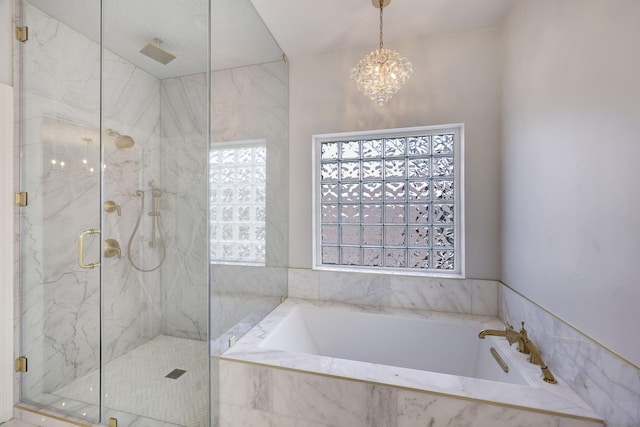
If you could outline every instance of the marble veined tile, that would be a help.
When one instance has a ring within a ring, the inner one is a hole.
[[[314,299],[361,304],[402,308],[496,316],[498,312],[497,282],[488,280],[451,279],[388,274],[380,274],[345,271],[313,270],[307,269],[289,269],[289,295],[295,298]]]
[[[191,75],[161,81],[161,121],[160,172],[157,183],[163,190],[162,218],[167,254],[162,270],[162,330],[164,334],[194,339],[205,340],[207,336],[208,267],[207,217],[208,201],[207,186],[208,178],[206,174],[208,154],[206,131],[207,117],[206,74]]]
[[[609,426],[631,427],[640,425],[640,369],[630,364],[563,322],[556,318],[507,287],[500,286],[500,317],[516,325],[525,320],[528,333],[544,354],[545,363],[564,378],[572,389],[593,408],[596,413],[603,417]]]
[[[475,411],[465,406],[459,406],[461,402],[478,402],[486,415],[485,421],[502,416],[507,420],[515,416],[523,418],[523,425],[546,425],[542,413],[567,423],[566,419],[598,424],[598,417],[558,376],[558,384],[548,384],[541,381],[539,367],[530,364],[504,340],[495,340],[491,344],[504,354],[516,353],[511,363],[518,363],[518,370],[527,375],[530,386],[519,385],[428,371],[402,368],[391,364],[372,363],[305,352],[280,350],[260,345],[296,307],[323,308],[330,310],[361,312],[450,322],[473,321],[478,331],[484,328],[500,328],[503,324],[495,317],[438,312],[365,305],[356,305],[317,300],[307,301],[289,298],[222,355],[220,370],[222,398],[225,403],[267,411],[294,418],[305,417],[313,422],[335,423],[322,409],[314,416],[314,408],[306,408],[304,402],[290,403],[300,396],[311,396],[309,401],[321,408],[323,399],[328,400],[326,413],[342,413],[341,419],[365,419],[371,415],[362,411],[372,405],[360,401],[350,402],[352,396],[367,396],[376,401],[385,400],[372,406],[391,408],[386,388],[381,390],[366,388],[372,385],[415,391],[420,395],[439,396],[438,404],[443,408],[453,407],[457,411]],[[262,383],[270,381],[277,384],[271,393]],[[347,390],[335,389],[341,381],[348,382]],[[495,408],[508,408],[504,415],[498,415]],[[241,378],[250,378],[244,387],[237,380]],[[342,401],[347,402],[344,407],[332,407]],[[385,414],[377,414],[373,419],[384,419]],[[273,369],[268,376],[263,369]],[[483,405],[489,405],[494,409],[486,409]],[[527,415],[517,415],[521,411]]]
[[[442,427],[454,426],[467,427],[483,427],[487,426],[496,427],[528,426],[533,427],[569,427],[602,426],[602,423],[556,416],[551,414],[536,413],[524,411],[518,411],[511,408],[464,401],[403,390],[398,390],[398,417],[396,427],[421,427],[425,426]]]
[[[518,410],[519,409],[439,395],[349,380],[263,366],[254,366],[226,360],[221,362],[221,425],[237,427],[289,426],[398,427],[445,427],[456,426],[463,427],[510,426],[535,427],[575,427],[602,426],[600,422],[558,416],[553,414]]]

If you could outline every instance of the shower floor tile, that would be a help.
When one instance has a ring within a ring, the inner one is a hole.
[[[208,354],[206,342],[160,335],[105,365],[104,382],[104,400],[107,411],[114,410],[183,426],[195,427],[207,425],[208,408]],[[94,371],[57,390],[53,394],[59,397],[82,401],[89,391],[99,385],[99,371]],[[185,370],[185,373],[175,380],[165,376],[175,369]]]

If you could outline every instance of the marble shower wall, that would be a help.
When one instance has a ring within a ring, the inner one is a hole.
[[[99,45],[26,3],[21,13],[30,30],[30,41],[21,45],[23,51],[21,105],[19,112],[21,123],[21,178],[16,187],[29,192],[29,206],[20,210],[20,306],[22,325],[20,353],[29,357],[29,374],[23,376],[23,397],[35,399],[41,393],[54,390],[99,366],[99,270],[82,270],[77,263],[77,239],[80,231],[100,228],[99,140],[100,112],[100,50]],[[157,80],[109,52],[105,52],[105,92],[110,96],[104,101],[105,125],[136,138],[137,146],[128,151],[117,151],[105,135],[105,197],[122,205],[122,216],[106,213],[103,235],[87,235],[85,253],[86,262],[97,262],[99,258],[99,238],[116,238],[124,249],[135,222],[137,207],[133,191],[141,185],[140,167],[150,166],[158,145],[159,87]],[[146,286],[124,258],[105,259],[105,308],[108,319],[104,325],[106,362],[138,345],[159,332],[158,311],[153,307],[159,300],[158,281],[149,281]],[[57,163],[55,169],[51,162],[55,157]]]
[[[287,281],[288,200],[287,190],[287,67],[283,62],[213,72],[211,77],[212,105],[212,143],[265,138],[267,143],[266,266],[215,265],[211,268],[213,305],[211,325],[212,339],[237,326],[236,331],[246,330],[277,305],[282,295],[286,295]],[[161,171],[156,181],[164,191],[161,208],[167,246],[167,259],[162,271],[162,332],[167,335],[204,340],[207,332],[208,271],[207,234],[208,187],[207,106],[207,86],[205,73],[161,80]]]
[[[137,347],[160,333],[161,302],[160,285],[160,271],[141,272],[133,268],[127,256],[130,241],[131,257],[138,266],[144,267],[155,264],[159,256],[159,248],[151,248],[148,243],[152,225],[147,214],[150,209],[151,193],[147,183],[158,174],[160,133],[160,80],[106,50],[103,60],[103,125],[105,129],[112,129],[121,134],[131,136],[135,142],[134,146],[125,150],[116,148],[113,136],[103,134],[103,153],[104,161],[103,196],[105,201],[112,200],[121,206],[122,215],[118,216],[116,212],[104,213],[104,222],[102,226],[102,239],[117,239],[122,251],[122,258],[103,258],[102,273],[104,293],[103,316],[103,354],[105,363]],[[134,228],[142,209],[142,219],[137,234],[133,235]],[[136,194],[137,189],[145,192],[145,207]]]
[[[272,63],[219,71],[212,73],[211,137],[212,145],[217,143],[258,139],[266,139],[267,151],[266,219],[266,266],[284,268],[288,267],[288,83],[288,73],[287,64],[283,62]],[[286,288],[286,282],[282,286]]]
[[[207,339],[208,279],[208,235],[207,231],[208,191],[207,85],[205,73],[161,80],[161,128],[160,171],[156,182],[164,192],[161,201],[161,218],[164,229],[167,254],[165,264],[162,268],[162,333],[173,336],[201,340]]]
[[[266,217],[266,261],[264,266],[254,266],[214,264],[211,268],[211,287],[212,299],[211,322],[212,340],[221,337],[226,333],[240,336],[278,304],[281,296],[287,295],[288,231],[288,71],[286,62],[277,62],[220,71],[212,73],[211,137],[213,146],[217,143],[257,139],[265,139],[267,148]]]

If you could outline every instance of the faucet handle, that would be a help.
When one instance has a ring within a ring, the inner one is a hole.
[[[521,323],[521,329],[519,333],[525,338],[527,338],[527,331],[524,327],[525,323],[523,320]]]
[[[526,354],[530,354],[530,352],[529,347],[527,343],[529,342],[527,330],[524,327],[525,323],[523,320],[521,323],[521,329],[518,334],[518,351],[521,353]]]
[[[509,345],[511,345],[515,342],[516,342],[517,337],[517,333],[509,322],[505,320],[504,322],[505,326],[505,337],[509,343]]]
[[[119,242],[114,239],[106,239],[103,244],[104,248],[104,257],[108,258],[115,256],[120,259],[122,256],[122,252],[120,247]]]

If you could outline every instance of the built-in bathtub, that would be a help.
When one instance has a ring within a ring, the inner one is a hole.
[[[540,367],[532,364],[503,338],[493,337],[478,339],[479,331],[486,328],[503,329],[502,321],[493,317],[356,306],[325,302],[288,299],[245,335],[221,357],[221,410],[229,425],[301,425],[302,420],[328,426],[383,425],[397,426],[440,425],[532,425],[577,426],[602,425],[603,421],[561,380],[562,373],[555,372],[558,384],[549,384],[542,381]],[[338,405],[348,415],[337,416],[329,403],[321,403],[321,398],[331,400],[333,395],[348,395],[353,382],[370,387],[368,394],[377,396],[373,402],[351,397],[353,408],[345,409],[345,401]],[[381,415],[370,414],[372,404],[379,406],[385,413]],[[246,422],[247,411],[261,414],[255,419]],[[347,421],[343,419],[360,411],[368,411]],[[299,391],[285,392],[281,389],[299,387]],[[376,424],[373,420],[381,417],[387,420]],[[326,412],[317,408],[327,406]],[[327,387],[326,393],[317,390]]]

